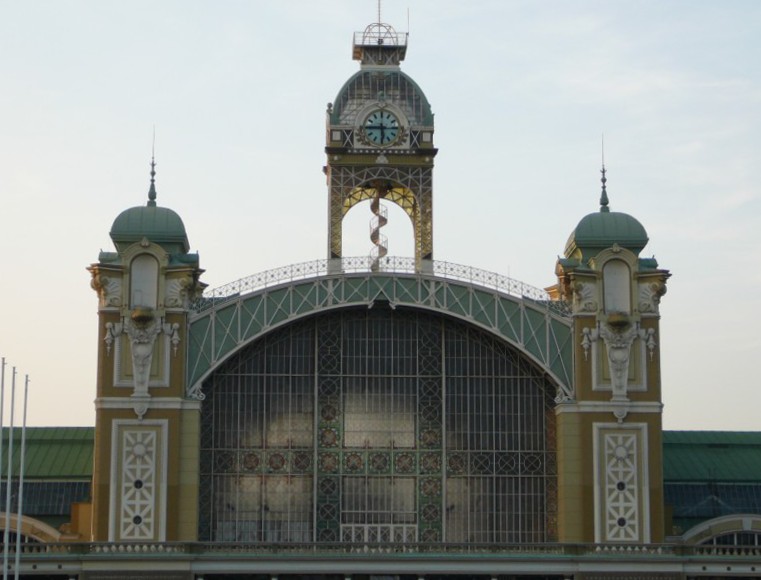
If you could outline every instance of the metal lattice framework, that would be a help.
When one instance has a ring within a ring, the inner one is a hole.
[[[342,260],[342,272],[328,274],[329,261],[324,260],[291,266],[243,279],[208,293],[196,306],[196,311],[190,316],[187,373],[190,397],[201,397],[201,384],[220,364],[245,345],[276,328],[302,318],[330,310],[361,305],[369,308],[376,302],[437,312],[478,326],[513,345],[542,368],[557,385],[559,398],[572,398],[572,351],[571,318],[561,303],[548,301],[546,293],[500,275],[444,262],[430,262],[431,274],[414,274],[413,260],[386,258],[381,265],[385,269],[397,268],[396,272],[389,271],[371,272],[371,259],[366,257]]]
[[[410,126],[420,127],[434,125],[430,106],[425,96],[419,87],[407,75],[399,70],[381,71],[361,71],[355,74],[344,86],[336,99],[331,117],[331,123],[338,126],[342,125],[351,127],[355,125],[358,114],[371,102],[381,98],[386,102],[392,103],[400,108],[404,112]]]
[[[481,329],[433,313],[381,307],[356,307],[301,320],[275,330],[233,355],[205,381],[201,423],[200,538],[217,541],[394,543],[437,542],[544,542],[556,538],[557,487],[556,482],[554,388],[544,373],[516,350]]]
[[[432,167],[387,167],[383,166],[369,167],[331,166],[329,172],[330,207],[329,212],[329,230],[330,256],[334,258],[342,257],[342,222],[345,216],[352,207],[360,202],[378,197],[393,202],[403,209],[411,218],[415,242],[415,255],[419,266],[423,259],[431,259],[433,251],[432,202]]]

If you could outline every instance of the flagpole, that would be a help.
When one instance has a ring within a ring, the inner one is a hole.
[[[4,407],[5,381],[5,370],[6,364],[5,357],[2,356],[0,376],[0,481],[1,483],[3,473],[2,466],[3,448],[2,441],[3,429]]]
[[[5,388],[5,372],[6,362],[5,357],[2,356],[0,376],[0,482],[2,482],[3,468],[2,458],[3,456],[3,446],[2,442],[3,436],[4,400]]]
[[[11,398],[9,427],[7,472],[5,520],[4,541],[3,570],[3,580],[8,580],[9,543],[10,513],[11,497],[11,482],[12,468],[14,413],[16,373],[16,367],[12,367],[12,374]]]
[[[14,579],[19,580],[21,551],[23,493],[24,483],[25,461],[26,422],[27,416],[27,404],[28,396],[29,376],[28,373],[25,377],[23,415],[21,437],[21,445],[19,475],[19,482],[17,520],[16,547],[14,571]]]

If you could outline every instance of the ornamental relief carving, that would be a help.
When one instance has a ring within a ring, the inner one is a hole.
[[[641,328],[638,323],[619,326],[601,322],[596,328],[583,328],[582,333],[582,344],[587,361],[589,352],[596,342],[601,338],[604,344],[611,382],[612,400],[621,402],[628,401],[629,369],[633,344],[636,339],[640,339],[649,353],[651,361],[657,344],[654,337],[656,332],[653,328],[645,329]]]
[[[576,282],[573,287],[574,310],[577,312],[588,312],[593,313],[598,310],[597,293],[596,284],[589,282]]]
[[[602,524],[602,542],[635,542],[641,539],[642,531],[642,515],[640,507],[639,472],[640,453],[638,432],[617,432],[613,430],[603,434],[602,446],[603,454],[603,469],[601,485],[603,489]]]
[[[656,282],[647,282],[639,284],[639,295],[638,308],[641,313],[658,313],[659,309],[660,300],[667,290],[666,284],[661,280]]]
[[[624,330],[615,329],[604,323],[599,329],[599,335],[604,341],[606,348],[607,355],[611,378],[611,386],[614,400],[627,398],[627,392],[631,346],[635,338],[639,337],[639,328],[633,325]]]
[[[192,279],[188,276],[180,278],[173,278],[166,281],[165,299],[164,303],[167,308],[179,308],[186,307],[189,301],[191,288],[193,284]]]
[[[122,282],[120,277],[112,277],[103,275],[96,272],[92,272],[91,287],[98,294],[101,308],[112,307],[120,307],[122,302],[121,292],[122,286]]]
[[[166,456],[167,420],[139,422],[132,420],[119,419],[114,421],[112,435],[115,445],[111,463],[114,478],[111,482],[109,518],[109,541],[164,541],[166,534]]]
[[[123,318],[121,323],[106,323],[105,341],[107,354],[110,355],[114,341],[123,334],[129,338],[131,351],[133,378],[133,397],[135,401],[134,410],[140,420],[147,411],[150,395],[148,390],[149,386],[154,347],[158,335],[163,332],[168,338],[175,356],[180,342],[179,329],[179,323],[166,323],[160,318],[144,315],[143,317]]]
[[[120,540],[152,540],[156,535],[156,477],[158,433],[152,431],[124,429],[123,433],[122,448],[122,476],[120,484],[122,492],[118,526]]]

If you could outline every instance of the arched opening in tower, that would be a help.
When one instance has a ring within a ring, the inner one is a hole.
[[[396,192],[392,198],[380,197],[380,211],[384,211],[386,223],[377,231],[385,240],[388,257],[415,257],[415,235],[411,213],[414,199],[411,192],[404,194]],[[376,246],[371,239],[373,231],[377,226],[376,215],[372,208],[374,200],[378,199],[372,188],[360,191],[358,187],[356,200],[349,208],[345,208],[345,215],[342,223],[343,237],[343,255],[348,257],[370,255]]]

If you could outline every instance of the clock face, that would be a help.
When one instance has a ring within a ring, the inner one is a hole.
[[[373,144],[382,146],[393,143],[399,135],[400,130],[399,123],[395,115],[385,110],[378,110],[371,113],[367,118],[364,124],[364,129],[367,140]]]

